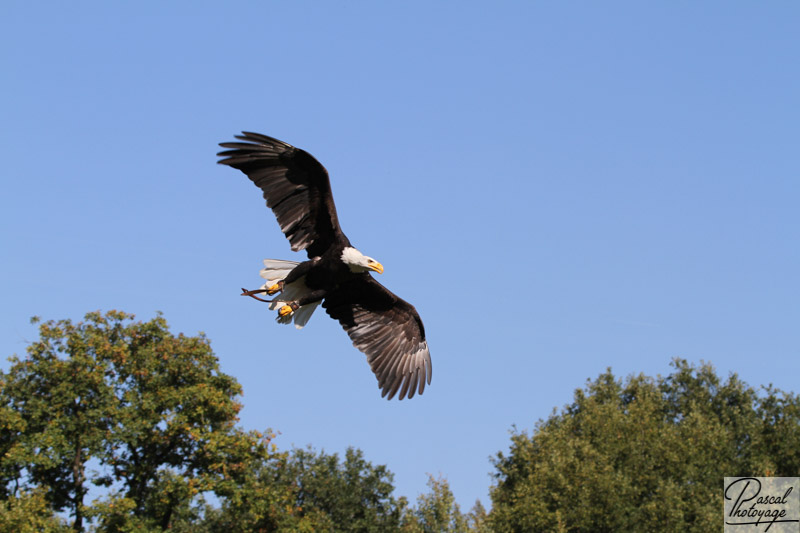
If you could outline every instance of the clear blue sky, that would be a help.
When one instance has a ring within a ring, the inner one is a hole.
[[[0,261],[0,355],[22,354],[36,333],[28,317],[80,319],[89,310],[122,309],[147,320],[162,310],[174,332],[207,333],[224,370],[244,385],[243,427],[279,430],[278,446],[305,445],[340,453],[350,444],[393,471],[398,494],[414,498],[426,488],[426,473],[446,476],[464,509],[480,497],[487,505],[492,455],[507,448],[512,424],[525,429],[570,401],[574,390],[610,366],[616,375],[669,373],[672,357],[711,361],[723,376],[736,371],[745,382],[797,391],[800,361],[800,8],[795,2],[478,2],[59,2],[9,2],[0,7],[0,52],[2,56]],[[239,287],[257,287],[262,258],[302,259],[292,253],[257,190],[242,174],[215,164],[217,144],[243,129],[266,133],[308,150],[328,168],[343,228],[355,246],[387,267],[380,281],[417,306],[426,326],[434,364],[433,383],[423,396],[400,402],[383,401],[368,365],[337,324],[319,311],[304,331],[277,325],[264,305],[239,296]]]

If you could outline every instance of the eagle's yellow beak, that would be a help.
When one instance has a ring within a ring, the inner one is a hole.
[[[382,274],[384,270],[384,268],[381,263],[378,262],[371,259],[368,263],[368,267],[372,270],[380,274]]]

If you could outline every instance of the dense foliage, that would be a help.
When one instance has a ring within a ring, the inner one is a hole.
[[[723,382],[708,364],[696,368],[678,359],[668,377],[631,376],[623,382],[608,371],[575,392],[574,402],[537,425],[531,434],[514,432],[509,453],[496,456],[491,513],[477,502],[470,512],[462,513],[446,479],[429,477],[429,491],[412,502],[394,496],[393,475],[385,466],[368,463],[360,449],[349,448],[342,457],[309,448],[278,451],[269,432],[244,431],[237,426],[241,386],[222,372],[206,338],[171,334],[163,317],[140,323],[125,313],[113,312],[87,314],[83,322],[55,321],[39,323],[40,338],[28,347],[26,358],[12,357],[9,371],[0,373],[0,531],[35,532],[96,531],[141,533],[170,532],[229,533],[274,532],[339,532],[466,533],[520,531],[607,532],[616,531],[718,531],[721,505],[719,490],[724,475],[797,475],[800,470],[800,397],[767,387],[757,392],[733,375]]]
[[[625,531],[712,531],[720,529],[721,483],[725,475],[796,476],[800,471],[800,398],[768,387],[759,393],[732,375],[723,383],[708,364],[693,368],[685,361],[675,360],[673,374],[655,379],[640,375],[628,378],[624,383],[608,371],[575,393],[573,404],[537,425],[532,435],[515,432],[509,456],[499,454],[496,460],[496,483],[492,491],[491,525],[495,531],[520,531],[608,532]]]
[[[358,449],[348,449],[344,458],[304,448],[279,453],[267,434],[237,428],[241,387],[233,377],[223,374],[206,338],[171,334],[162,316],[147,322],[134,322],[131,315],[113,311],[87,314],[83,322],[52,321],[39,324],[40,339],[30,345],[25,358],[12,357],[9,372],[0,372],[0,531],[33,531],[204,532],[315,531],[368,532],[441,530],[427,522],[441,517],[417,513],[404,498],[394,498],[393,476],[385,466],[372,466]],[[446,481],[440,481],[426,505],[441,506],[455,521],[462,520]],[[90,491],[101,496],[87,502]]]
[[[40,338],[29,346],[26,359],[12,358],[9,373],[0,374],[0,420],[3,430],[0,444],[0,494],[6,498],[31,498],[22,491],[34,490],[34,494],[43,495],[53,510],[70,514],[75,531],[82,531],[85,518],[94,519],[108,529],[126,530],[133,515],[138,528],[165,527],[199,513],[190,506],[196,494],[219,489],[242,475],[245,460],[266,454],[267,440],[255,433],[245,433],[235,427],[241,405],[234,400],[242,391],[235,379],[220,372],[207,338],[171,335],[162,316],[147,322],[131,322],[132,316],[113,311],[106,314],[91,313],[78,325],[66,320],[39,324]],[[107,488],[107,497],[90,506],[85,500],[91,486]]]

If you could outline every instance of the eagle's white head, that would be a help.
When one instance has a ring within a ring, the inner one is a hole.
[[[348,266],[352,272],[363,272],[372,270],[382,275],[384,268],[380,263],[372,258],[364,255],[359,251],[352,247],[345,247],[342,252],[341,259]]]

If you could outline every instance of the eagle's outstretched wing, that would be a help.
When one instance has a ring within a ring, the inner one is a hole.
[[[249,132],[236,136],[241,142],[226,142],[219,145],[229,149],[218,154],[222,158],[217,162],[241,170],[262,190],[268,207],[274,212],[282,231],[288,239],[293,251],[305,250],[310,258],[320,256],[336,241],[350,244],[340,229],[327,171],[315,158],[305,151],[268,136]]]
[[[350,337],[355,347],[365,354],[382,390],[382,396],[390,399],[399,392],[399,399],[412,398],[416,392],[422,394],[426,384],[430,384],[432,375],[432,364],[422,322],[414,307],[391,292],[366,273],[354,278],[326,296],[323,306],[331,317],[338,320]]]

